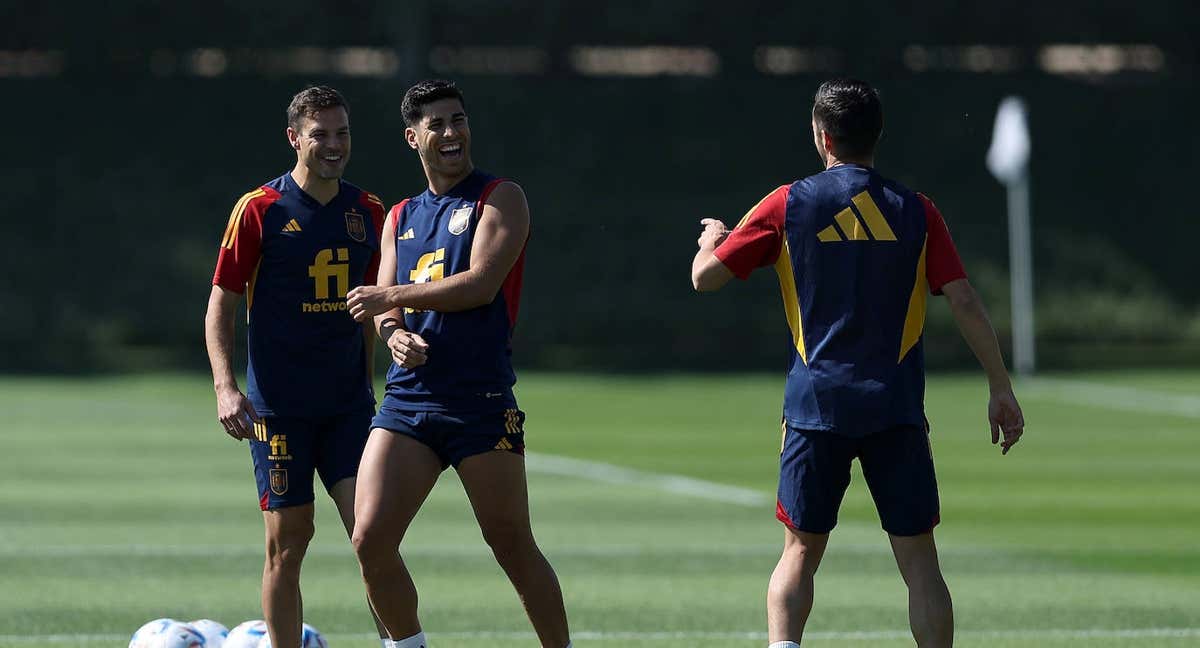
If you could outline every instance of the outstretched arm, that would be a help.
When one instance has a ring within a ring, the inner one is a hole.
[[[942,286],[959,329],[967,343],[985,371],[989,383],[990,397],[988,415],[992,433],[992,444],[1000,443],[1004,455],[1018,442],[1023,433],[1024,423],[1022,411],[1013,393],[1011,382],[1000,351],[996,335],[981,299],[966,278],[952,281]]]
[[[693,260],[691,271],[692,285],[697,292],[717,291],[733,277],[746,279],[754,269],[775,263],[781,251],[788,190],[787,184],[769,193],[747,212],[735,228],[731,230],[720,220],[708,218],[700,220],[704,228],[697,242],[699,249]]]
[[[691,276],[694,289],[699,292],[706,292],[718,290],[726,284],[735,275],[714,253],[715,249],[728,237],[729,231],[723,222],[719,220],[706,218],[701,221],[704,228],[697,242],[699,249],[692,262]]]

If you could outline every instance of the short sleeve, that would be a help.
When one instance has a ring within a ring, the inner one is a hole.
[[[371,216],[372,226],[375,232],[375,240],[382,246],[382,233],[387,212],[384,203],[376,196],[368,192],[363,192],[364,202]],[[377,277],[380,260],[380,251],[378,245],[370,258],[364,276],[363,285],[376,285]]]
[[[737,278],[746,279],[754,269],[774,264],[780,253],[783,241],[787,198],[790,185],[784,185],[771,192],[746,214],[725,240],[713,253]]]
[[[942,216],[932,201],[922,194],[917,194],[924,206],[927,226],[926,275],[931,293],[937,295],[942,294],[942,287],[952,281],[968,278],[959,255]]]
[[[267,202],[262,199],[267,195],[260,190],[245,195],[235,204],[223,235],[212,283],[240,294],[245,292],[246,286],[259,262],[262,242],[262,218]]]

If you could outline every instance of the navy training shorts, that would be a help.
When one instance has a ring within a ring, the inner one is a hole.
[[[269,416],[254,426],[256,438],[251,440],[250,447],[262,511],[312,503],[314,499],[313,473],[315,469],[327,491],[343,479],[356,476],[361,458],[369,434],[373,407],[332,417],[318,418],[279,417]]]
[[[371,428],[380,428],[415,439],[430,448],[441,461],[443,469],[449,466],[457,468],[462,461],[471,456],[500,449],[524,455],[524,431],[525,413],[518,409],[510,409],[488,412],[443,412],[405,411],[383,405],[371,423]]]
[[[940,506],[931,447],[927,427],[910,425],[894,427],[860,438],[851,437],[824,430],[804,430],[785,425],[780,464],[777,510],[777,518],[794,530],[823,534],[828,533],[836,526],[838,513],[845,492],[851,480],[851,461],[857,457],[879,514],[882,527],[889,534],[899,536],[920,535],[933,529],[940,522]]]

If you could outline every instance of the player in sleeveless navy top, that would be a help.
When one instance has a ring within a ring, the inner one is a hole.
[[[206,335],[218,402],[218,417],[230,437],[249,440],[267,536],[262,605],[273,646],[299,645],[301,634],[300,564],[312,533],[315,469],[336,506],[348,533],[353,527],[355,479],[374,407],[371,383],[374,330],[353,321],[343,297],[354,286],[374,282],[379,260],[379,240],[385,209],[379,198],[341,179],[350,154],[349,116],[345,100],[337,91],[324,86],[305,89],[294,97],[288,109],[288,138],[297,155],[294,169],[244,195],[235,205],[222,239],[206,320]],[[243,396],[232,370],[234,313],[243,292],[247,303],[248,389]]]
[[[516,183],[475,169],[471,159],[471,134],[461,92],[449,81],[423,81],[407,91],[401,107],[409,146],[417,151],[426,175],[428,191],[392,207],[385,220],[378,285],[352,289],[347,300],[352,316],[361,321],[373,319],[393,358],[385,395],[364,453],[356,502],[358,522],[352,537],[372,606],[399,648],[418,648],[425,643],[418,616],[416,588],[397,551],[411,520],[446,466],[456,467],[485,539],[516,589],[543,647],[560,648],[570,645],[566,615],[556,574],[535,543],[530,524],[524,466],[524,413],[519,410],[512,390],[511,339],[517,316],[525,247],[529,234],[529,211],[524,193]]]
[[[862,81],[839,79],[822,84],[815,97],[812,123],[814,142],[826,171],[772,190],[731,232],[718,220],[706,219],[691,273],[697,291],[717,290],[735,276],[744,279],[756,268],[773,265],[778,275],[789,329],[789,369],[785,389],[777,516],[786,526],[784,549],[768,590],[768,633],[772,648],[798,647],[812,603],[813,581],[849,481],[851,460],[858,459],[909,591],[910,621],[914,637],[921,648],[951,646],[953,634],[952,604],[939,567],[932,530],[939,520],[939,500],[924,408],[923,328],[927,293],[946,295],[960,329],[987,374],[991,393],[988,409],[993,441],[1006,454],[1022,435],[1024,422],[985,309],[970,284],[941,215],[930,200],[879,174],[873,167],[875,147],[882,129],[882,109],[877,92]]]

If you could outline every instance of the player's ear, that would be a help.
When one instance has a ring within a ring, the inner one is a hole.
[[[286,130],[286,134],[290,145],[293,149],[299,151],[300,147],[299,138],[299,134],[296,130],[289,126]]]
[[[405,129],[405,138],[407,143],[412,149],[417,150],[417,146],[416,133],[414,129],[410,127]]]
[[[827,153],[833,153],[834,144],[834,140],[827,130],[821,129],[820,134],[822,139],[822,143]]]

